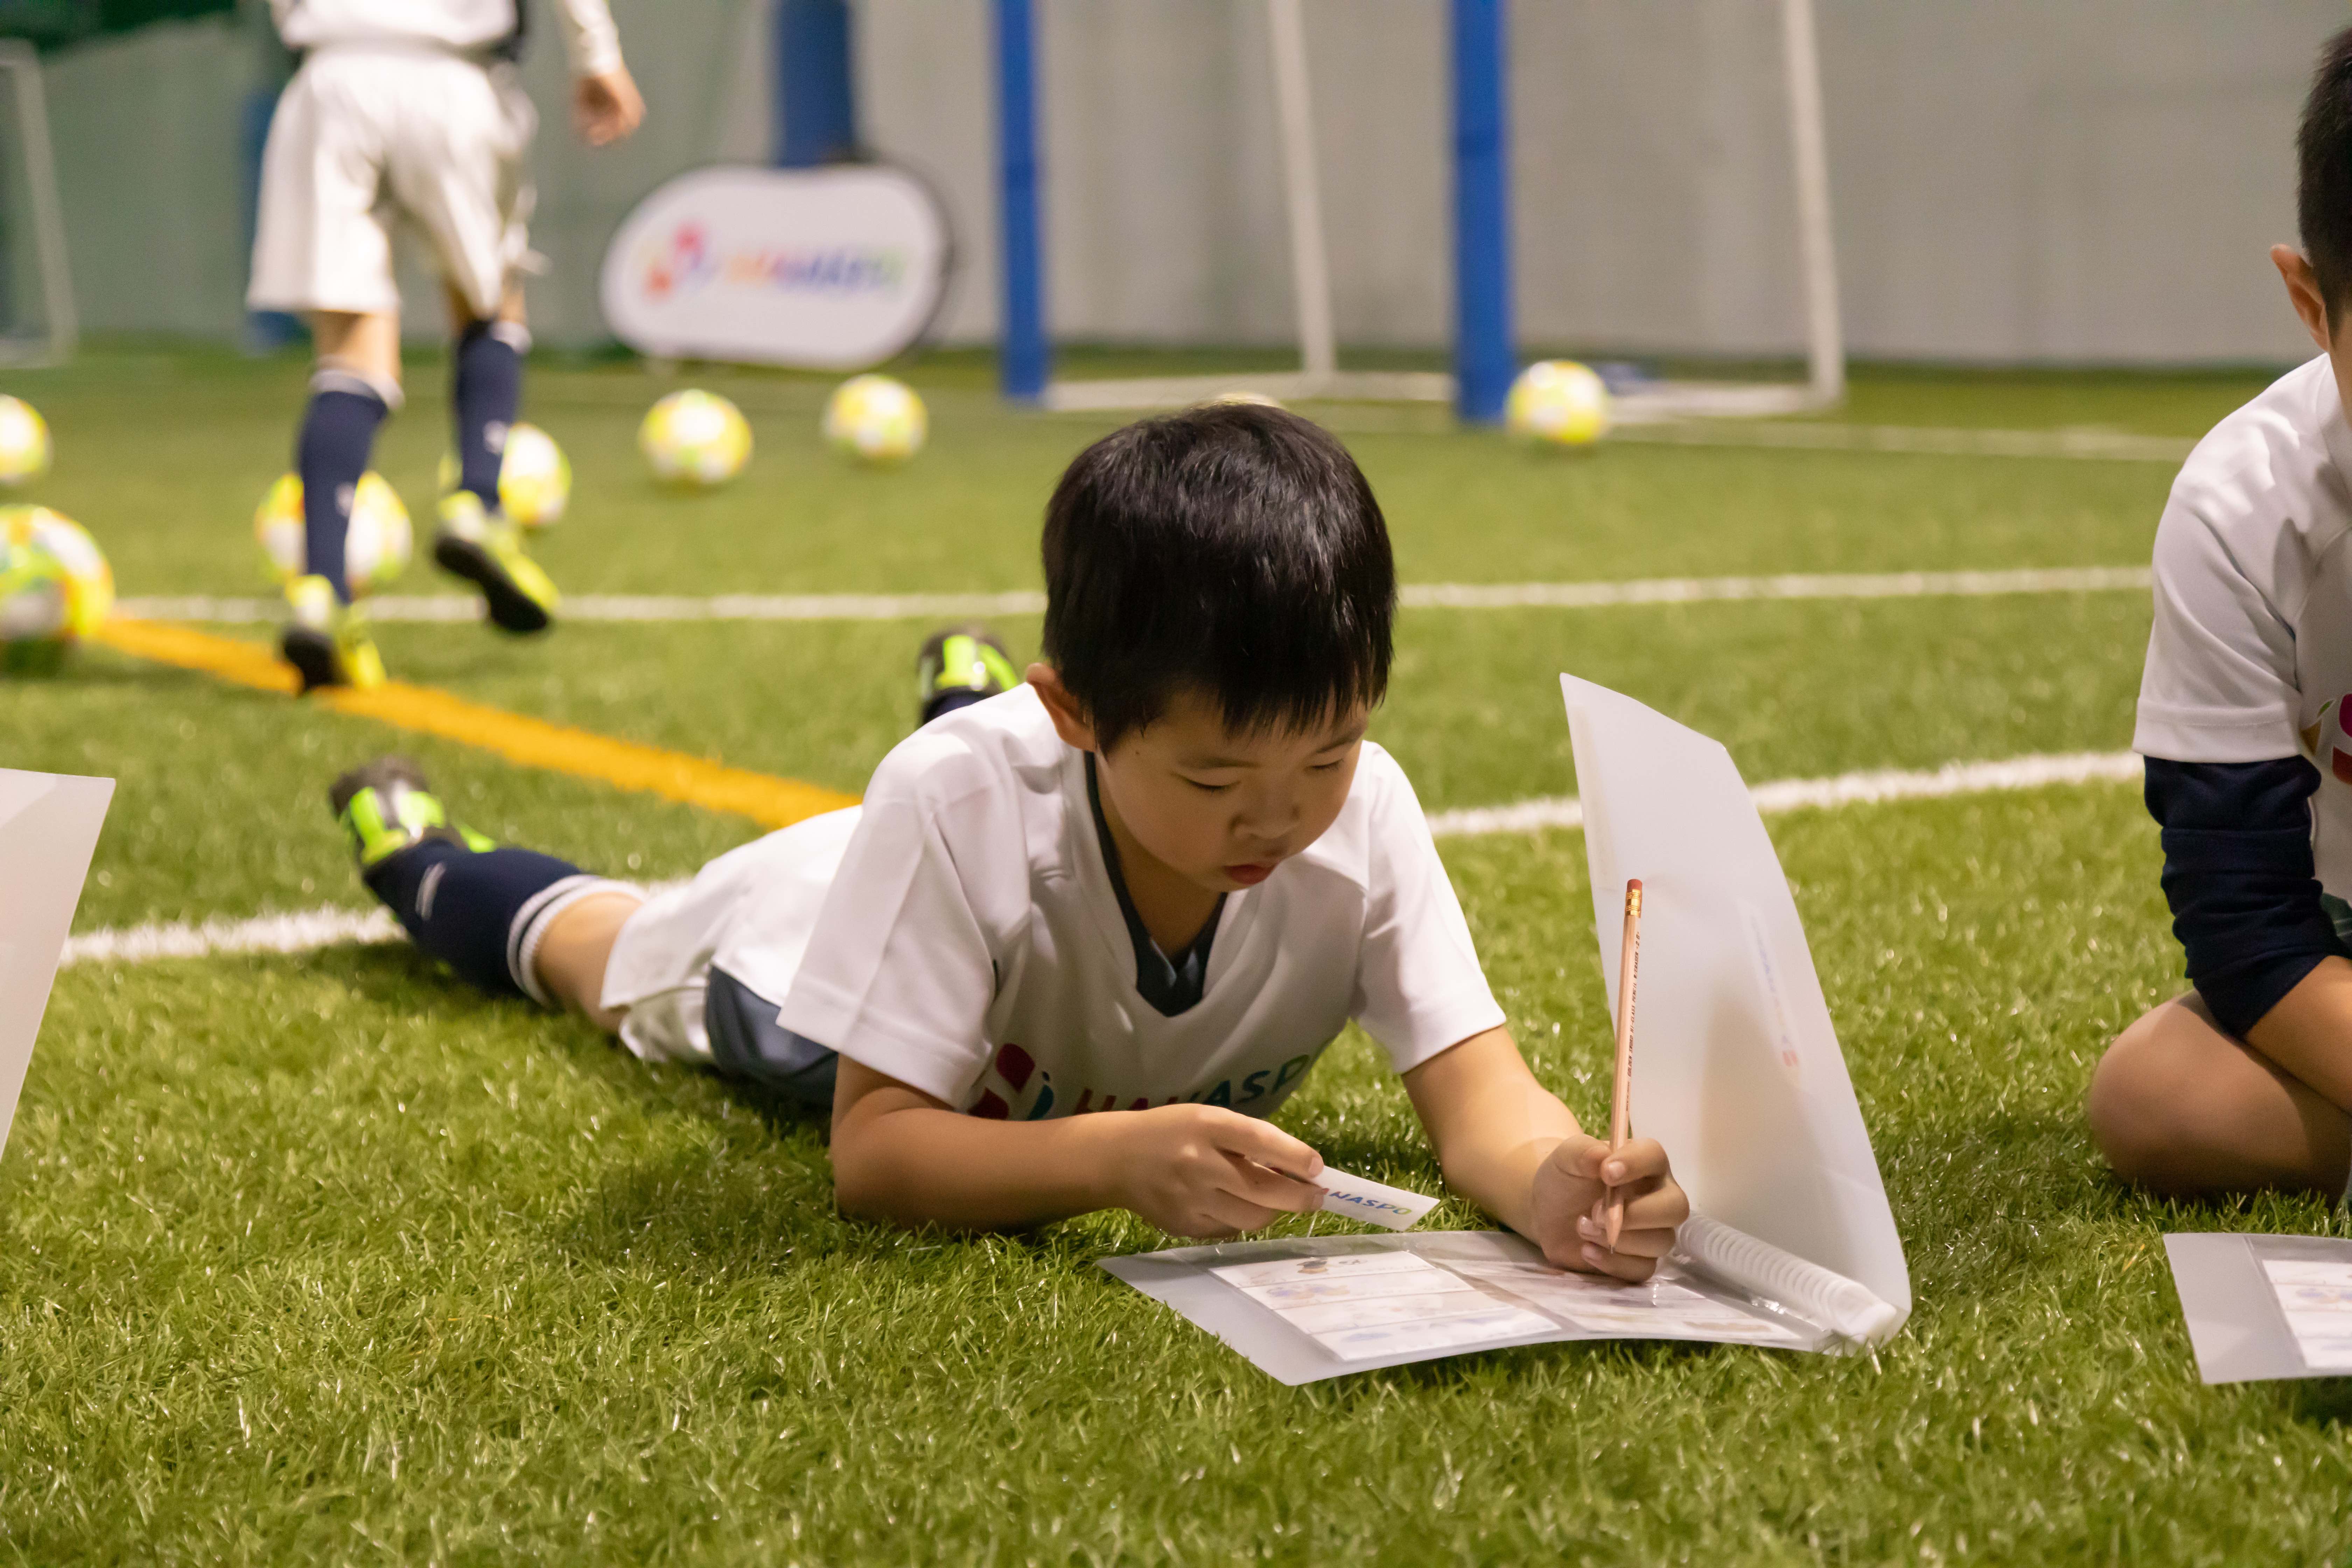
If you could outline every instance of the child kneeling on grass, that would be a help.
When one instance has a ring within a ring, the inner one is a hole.
[[[935,637],[924,651],[925,723],[877,768],[863,805],[787,827],[712,861],[689,885],[649,899],[546,856],[493,847],[452,826],[413,768],[387,760],[344,777],[333,794],[368,881],[420,945],[482,988],[578,1008],[647,1060],[690,1060],[831,1107],[837,1201],[848,1214],[908,1225],[1008,1228],[1118,1206],[1182,1237],[1228,1237],[1319,1205],[1318,1152],[1267,1122],[1350,1017],[1387,1048],[1451,1183],[1562,1265],[1643,1279],[1688,1210],[1654,1141],[1608,1151],[1531,1075],[1506,1028],[1410,783],[1364,728],[1387,686],[1396,584],[1385,522],[1365,479],[1339,442],[1309,422],[1273,408],[1221,405],[1128,426],[1085,451],[1056,487],[1045,525],[1045,657],[1019,685],[1000,647],[975,628]],[[1595,1217],[1612,1191],[1631,1200],[1613,1248]]]
[[[2177,479],[2157,535],[2155,611],[2134,745],[2146,757],[2147,803],[2163,827],[2164,882],[2194,992],[2152,1010],[2122,1033],[2099,1063],[2089,1094],[2090,1124],[2119,1174],[2157,1191],[2181,1194],[2279,1187],[2344,1193],[2352,1163],[2352,38],[2348,30],[2326,45],[2303,115],[2297,204],[2303,249],[2273,248],[2293,305],[2323,354],[2281,379],[2203,438]]]

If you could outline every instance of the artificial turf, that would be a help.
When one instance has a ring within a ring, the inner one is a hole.
[[[1665,1345],[1541,1346],[1284,1388],[1090,1265],[1159,1239],[1117,1215],[976,1241],[847,1224],[832,1212],[820,1123],[686,1070],[645,1068],[579,1024],[466,994],[401,946],[70,968],[59,979],[0,1180],[0,1562],[1449,1561],[2333,1561],[2352,1547],[2352,1402],[2338,1384],[2199,1386],[2158,1240],[2166,1228],[2337,1229],[2316,1202],[2158,1205],[2105,1174],[2078,1113],[2090,1063],[2120,1024],[2179,984],[2148,824],[2130,787],[2098,785],[1773,818],[1911,1262],[1917,1311],[1876,1355],[1848,1359]],[[1572,790],[1556,671],[1612,683],[1725,740],[1751,779],[2127,745],[2146,601],[2106,595],[1408,614],[1380,729],[1434,809]],[[1617,447],[1572,462],[1541,462],[1478,435],[1354,434],[1415,582],[2142,562],[2169,474],[2158,465]],[[336,767],[389,743],[416,751],[478,826],[642,877],[677,876],[752,826],[90,650],[64,679],[0,688],[0,765],[112,773],[121,782],[79,928],[361,901],[319,796]],[[1101,425],[1003,416],[966,365],[929,372],[936,445],[900,474],[836,468],[809,436],[816,384],[728,373],[760,430],[761,463],[734,491],[682,502],[643,485],[625,442],[651,381],[625,366],[540,375],[536,408],[572,451],[582,491],[545,552],[569,587],[636,592],[937,590],[1033,586],[1034,517],[1056,466]],[[517,710],[850,789],[906,725],[909,624],[571,626],[542,645],[453,627],[387,627],[395,673]],[[94,360],[23,388],[58,425],[60,469],[41,496],[93,524],[131,593],[252,592],[243,520],[282,449],[295,368],[162,353]],[[1556,834],[1452,840],[1444,850],[1498,993],[1539,1070],[1588,1121],[1603,1110],[1606,1027],[1580,837]],[[1935,377],[1906,373],[1859,383],[1853,418],[1935,424],[2082,424],[2189,435],[2248,389],[2228,378]],[[1339,1164],[1433,1191],[1438,1177],[1377,1050],[1351,1032],[1282,1118]],[[424,372],[384,465],[421,510],[438,440]]]

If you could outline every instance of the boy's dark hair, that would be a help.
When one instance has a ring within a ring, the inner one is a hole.
[[[1103,750],[1160,717],[1173,691],[1190,685],[1217,705],[1234,731],[1308,727],[1358,701],[1375,705],[1386,692],[1397,589],[1385,520],[1366,479],[1341,444],[1316,424],[1276,407],[1238,404],[1206,405],[1128,426],[1086,448],[1065,472],[1048,505],[1042,548],[1047,587],[1044,652],[1087,716]]]
[[[2305,106],[2298,136],[2298,221],[2302,247],[2314,270],[2332,328],[2352,286],[2352,27],[2333,36],[2323,49]]]

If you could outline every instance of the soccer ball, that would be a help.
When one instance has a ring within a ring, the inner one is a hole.
[[[1584,447],[1599,439],[1610,427],[1610,397],[1601,378],[1586,365],[1571,361],[1545,361],[1528,366],[1513,384],[1507,401],[1507,426],[1513,434],[1563,447]]]
[[[692,487],[715,486],[738,476],[752,450],[751,431],[740,412],[727,397],[689,388],[663,396],[648,412],[639,430],[639,446],[658,479]]]
[[[113,584],[110,566],[94,541],[72,521],[45,508],[18,506],[0,509],[0,668],[11,673],[44,673],[56,670],[76,641],[96,630],[106,619],[113,604]]]
[[[919,395],[902,383],[884,375],[869,374],[856,376],[836,387],[828,401],[823,419],[823,432],[828,443],[844,455],[872,464],[891,464],[906,460],[919,451],[927,437],[927,414]]]
[[[1254,405],[1281,409],[1286,407],[1278,399],[1259,392],[1244,389],[1236,389],[1221,393],[1206,400],[1202,406],[1234,405]]]
[[[16,505],[0,509],[0,539],[40,552],[59,565],[68,584],[68,612],[71,633],[77,637],[92,634],[111,614],[116,592],[110,564],[95,540],[80,526],[59,512],[39,506]]]
[[[545,528],[560,520],[567,507],[572,475],[568,459],[551,436],[535,426],[519,422],[509,428],[501,458],[498,489],[501,510],[508,519],[527,529]],[[462,471],[455,455],[444,454],[439,468],[440,488],[445,494],[457,489]]]
[[[0,537],[0,674],[44,674],[55,671],[75,641],[70,621],[70,586],[62,564],[44,551]]]
[[[0,395],[0,485],[17,486],[39,476],[47,470],[52,458],[52,442],[45,420],[31,405],[13,396]]]
[[[372,471],[362,476],[356,489],[346,533],[346,577],[354,598],[380,589],[397,578],[411,561],[414,544],[410,517],[397,495],[381,476]],[[287,473],[273,484],[255,515],[255,531],[264,557],[264,574],[282,585],[306,572],[303,486],[298,474]]]

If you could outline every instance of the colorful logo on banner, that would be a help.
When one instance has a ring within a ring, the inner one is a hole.
[[[703,226],[697,221],[680,222],[667,238],[649,242],[641,253],[641,287],[647,299],[660,300],[717,284],[740,288],[844,293],[895,291],[906,286],[911,260],[907,248],[844,246],[814,249],[751,246],[724,251],[714,248]]]
[[[681,174],[646,198],[624,223],[606,253],[601,290],[607,323],[621,341],[648,354],[843,370],[865,368],[903,353],[927,328],[943,299],[950,244],[943,216],[926,187],[904,173],[878,164],[815,169],[711,168]]]

